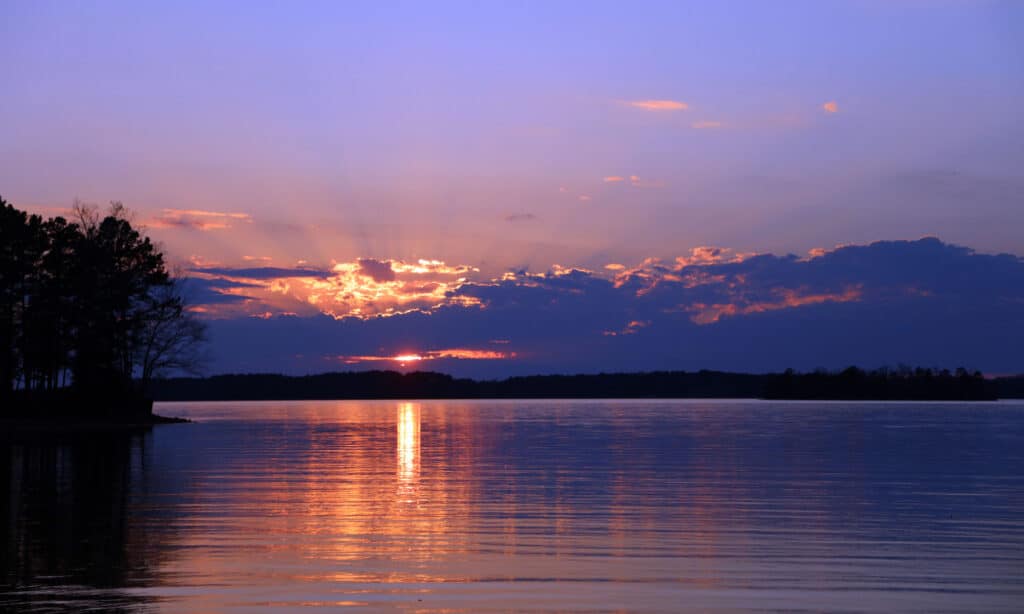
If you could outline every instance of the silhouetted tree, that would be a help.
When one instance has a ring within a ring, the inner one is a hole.
[[[0,375],[3,379],[4,393],[6,397],[20,381],[31,382],[31,365],[26,365],[25,358],[20,351],[26,347],[28,339],[22,326],[35,280],[35,266],[40,248],[42,219],[35,215],[30,216],[0,199],[0,345],[3,349],[3,356],[0,360]]]
[[[135,343],[140,371],[139,376],[142,389],[147,391],[152,377],[168,372],[198,373],[203,361],[200,349],[206,338],[206,327],[188,309],[181,287],[181,281],[178,277],[167,284],[158,287],[149,295],[147,308],[143,315],[141,328]]]
[[[68,386],[69,380],[79,400],[103,400],[137,394],[156,373],[167,370],[193,372],[198,365],[198,347],[205,337],[205,327],[188,310],[178,284],[169,276],[162,254],[151,241],[132,226],[123,206],[115,202],[104,217],[93,207],[75,206],[76,223],[57,216],[49,220],[17,210],[0,198],[0,375],[0,395],[10,400],[16,393],[27,399]]]

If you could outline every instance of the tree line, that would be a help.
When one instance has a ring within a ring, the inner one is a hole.
[[[159,400],[234,400],[490,398],[723,398],[909,400],[990,400],[996,398],[999,382],[985,379],[979,372],[900,368],[866,371],[852,367],[843,371],[787,372],[770,374],[750,374],[713,371],[685,372],[677,371],[512,377],[504,380],[477,380],[456,378],[442,373],[424,372],[401,373],[393,371],[343,372],[304,376],[269,374],[220,375],[206,378],[174,378],[153,380],[153,397]]]
[[[132,224],[123,205],[114,202],[103,216],[93,207],[76,204],[71,219],[59,216],[47,219],[21,211],[0,198],[0,397],[5,407],[22,407],[41,400],[72,395],[78,401],[95,401],[97,405],[118,399],[141,398],[153,377],[161,372],[194,370],[199,364],[200,346],[205,337],[205,326],[188,310],[179,281],[170,275],[162,252]]]

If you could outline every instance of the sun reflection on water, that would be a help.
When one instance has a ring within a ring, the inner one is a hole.
[[[397,452],[397,470],[399,490],[400,495],[407,500],[414,497],[417,493],[420,470],[420,425],[421,417],[419,404],[413,403],[400,403],[398,407],[396,424]]]

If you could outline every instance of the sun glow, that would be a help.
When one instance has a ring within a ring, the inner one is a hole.
[[[506,352],[489,350],[458,348],[426,351],[419,353],[407,353],[390,356],[386,355],[342,355],[333,358],[347,364],[356,364],[364,362],[372,362],[393,361],[404,365],[408,363],[440,359],[479,360],[499,360],[516,358],[516,352]]]
[[[394,360],[400,363],[414,362],[423,360],[425,358],[423,356],[416,354],[402,354],[393,357],[393,361]]]

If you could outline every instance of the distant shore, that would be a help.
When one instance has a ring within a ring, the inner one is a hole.
[[[402,373],[393,371],[338,372],[304,376],[289,376],[278,374],[251,374],[221,375],[204,378],[173,378],[152,381],[151,393],[156,401],[336,400],[406,399],[655,398],[751,398],[777,400],[876,400],[983,401],[1024,397],[1024,376],[994,379],[984,378],[981,373],[958,369],[954,371],[904,368],[868,371],[852,368],[834,372],[818,371],[806,373],[789,372],[766,374],[753,374],[712,371],[685,372],[679,371],[526,376],[495,380],[462,379],[435,372]]]
[[[147,429],[156,425],[188,423],[192,421],[182,418],[161,416],[153,414],[148,416],[114,417],[70,416],[46,416],[42,417],[22,416],[8,416],[0,417],[0,431],[7,433],[15,433],[38,432],[43,433],[66,432],[113,431],[120,430],[127,431]]]

